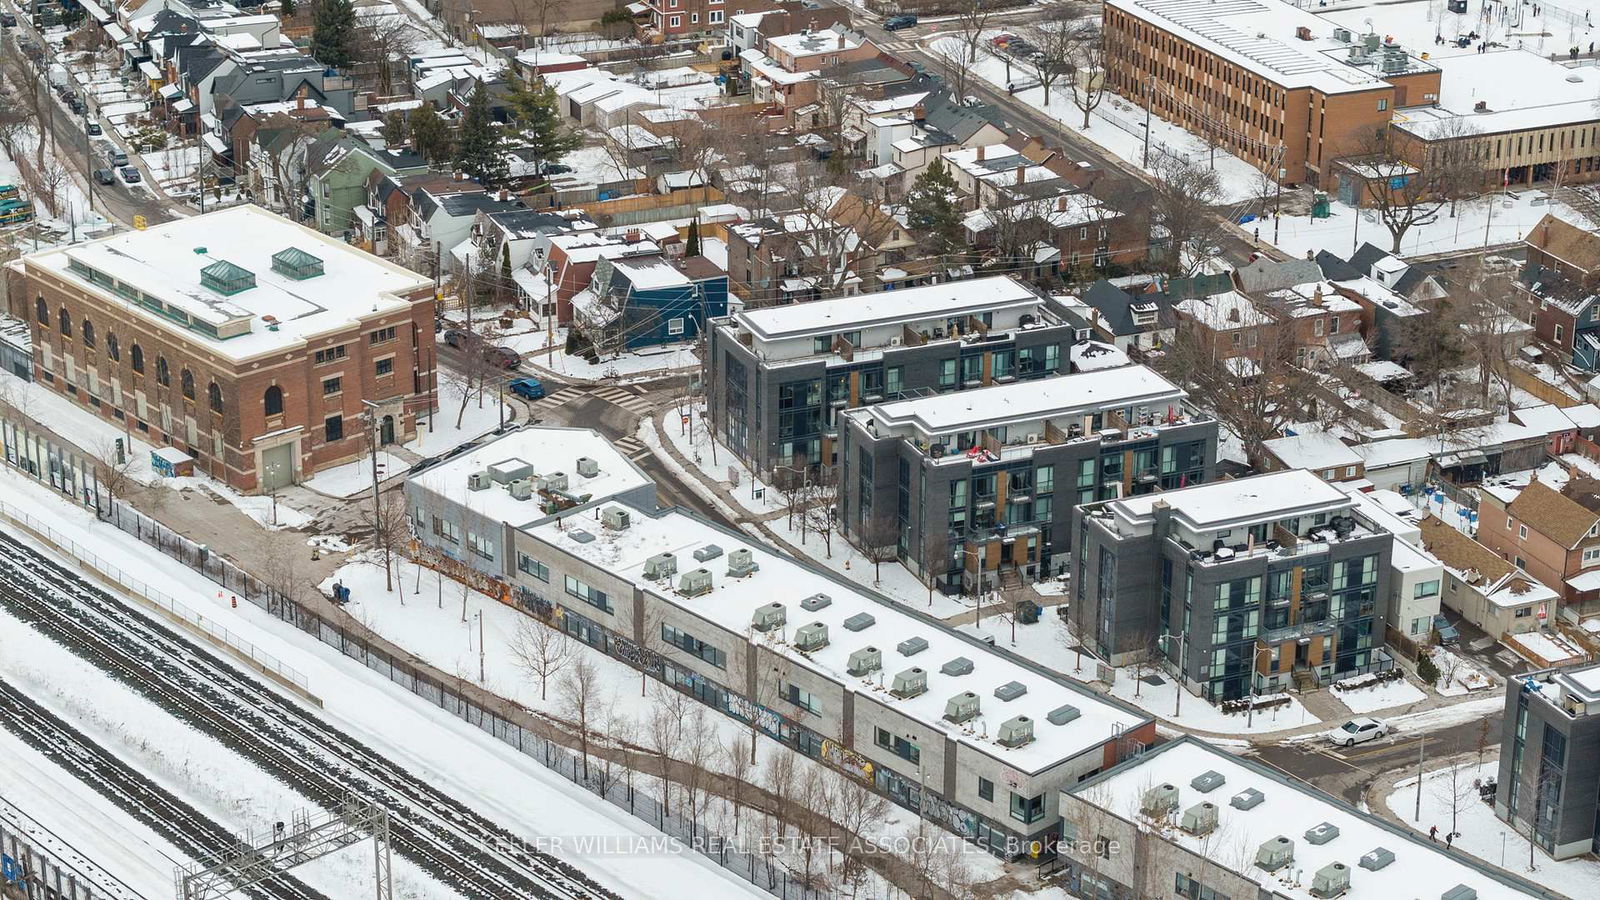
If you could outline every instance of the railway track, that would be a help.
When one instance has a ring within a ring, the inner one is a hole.
[[[324,808],[332,809],[351,794],[390,810],[391,843],[396,851],[444,883],[474,899],[621,900],[575,867],[539,850],[252,677],[219,660],[187,638],[133,610],[91,583],[0,531],[0,607],[200,731],[210,735]]]

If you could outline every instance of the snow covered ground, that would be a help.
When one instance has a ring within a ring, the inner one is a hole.
[[[372,489],[374,461],[369,455],[355,461],[321,471],[303,483],[305,487],[332,497],[347,499]],[[406,472],[409,467],[405,461],[387,452],[379,451],[376,458],[377,478],[381,482]]]
[[[426,421],[427,428],[419,427],[419,437],[404,445],[406,449],[426,457],[439,455],[498,428],[502,422],[502,413],[493,384],[485,389],[480,397],[477,391],[466,391],[464,382],[455,375],[445,374],[440,377],[438,412],[428,416],[424,410],[418,417]],[[507,402],[503,405],[504,421],[510,422],[517,411]],[[403,471],[405,466],[397,466],[395,471]]]
[[[1364,714],[1387,710],[1425,700],[1428,695],[1406,680],[1402,679],[1380,683],[1373,686],[1344,691],[1335,691],[1330,694],[1356,714]]]
[[[504,334],[495,340],[499,344],[516,350],[524,356],[524,368],[551,373],[558,377],[586,380],[610,379],[619,384],[658,377],[666,372],[696,369],[700,364],[692,343],[677,344],[624,353],[592,364],[582,357],[564,353],[567,332],[565,328],[556,329],[553,337],[555,345],[553,353],[549,352],[550,339],[542,323],[533,323],[522,330]]]
[[[1551,202],[1547,192],[1529,189],[1482,197],[1460,205],[1455,216],[1449,216],[1447,206],[1431,224],[1415,226],[1405,231],[1399,252],[1406,257],[1519,241],[1547,212],[1565,211],[1564,205]],[[1358,220],[1355,209],[1338,202],[1331,203],[1332,216],[1324,219],[1284,215],[1275,241],[1271,221],[1256,222],[1246,228],[1260,227],[1260,237],[1296,259],[1324,248],[1347,258],[1362,243],[1369,242],[1387,250],[1392,246],[1392,236],[1372,209],[1362,210]],[[1582,220],[1569,210],[1564,215]]]

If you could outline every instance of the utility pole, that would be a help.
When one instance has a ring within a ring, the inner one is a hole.
[[[1425,737],[1419,737],[1418,745],[1419,749],[1417,776],[1417,786],[1415,803],[1414,818],[1420,826],[1420,815],[1422,791]]]
[[[378,445],[380,437],[379,427],[378,408],[376,403],[363,399],[362,404],[367,408],[368,428],[372,473],[373,523],[375,532],[383,526],[378,467]],[[386,591],[393,593],[392,568],[389,564],[387,548],[385,554]],[[379,536],[387,543],[392,539],[392,535]]]
[[[1146,116],[1144,126],[1143,155],[1141,168],[1149,169],[1149,155],[1152,121],[1151,104],[1152,100],[1151,93],[1152,80],[1146,77],[1145,84],[1145,106]]]
[[[485,675],[485,659],[484,636],[483,611],[479,610],[477,614],[479,630],[478,642],[480,661],[480,685],[484,684],[486,680]]]
[[[554,348],[553,341],[553,323],[555,312],[555,302],[553,298],[553,291],[551,263],[547,256],[544,265],[544,273],[546,289],[545,298],[543,302],[546,314],[547,336],[547,366],[553,359]]]
[[[1286,169],[1283,165],[1286,155],[1286,150],[1284,144],[1280,143],[1276,155],[1277,170],[1276,189],[1274,204],[1273,243],[1277,245],[1279,236],[1279,226],[1281,218],[1281,197],[1283,182],[1286,175]]]
[[[86,194],[88,211],[92,213],[93,207],[94,191],[95,183],[92,150],[92,142],[89,138],[87,127],[89,120],[89,103],[86,98],[84,105],[84,113],[83,118],[85,127],[84,131],[87,193]]]
[[[1186,632],[1175,635],[1166,633],[1161,636],[1162,644],[1170,646],[1169,643],[1175,636],[1179,643],[1179,650],[1177,663],[1178,677],[1176,684],[1174,719],[1178,718],[1181,714],[1181,697],[1184,690],[1183,683],[1185,676],[1186,650]]]

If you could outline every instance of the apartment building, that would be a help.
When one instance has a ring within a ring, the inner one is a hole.
[[[1505,900],[1562,896],[1415,832],[1359,809],[1249,757],[1237,756],[1192,736],[1183,736],[1062,792],[1063,834],[1060,857],[1066,869],[1063,887],[1074,896],[1124,900],[1175,897],[1215,900],[1238,898],[1340,897],[1346,900],[1390,900],[1401,897],[1452,900]]]
[[[872,554],[892,551],[915,575],[948,591],[985,589],[1043,578],[1065,570],[1070,559],[1072,508],[1080,503],[1178,488],[1213,478],[1218,425],[1184,405],[1186,393],[1146,367],[1132,365],[885,403],[845,412],[839,430],[838,513],[845,537]]]
[[[843,25],[835,25],[825,30],[767,37],[763,49],[749,49],[742,52],[743,69],[750,81],[753,101],[768,107],[764,114],[773,119],[773,127],[789,126],[807,129],[822,113],[818,105],[823,75],[843,65],[877,58],[881,52],[863,33],[854,31]]]
[[[1290,470],[1081,506],[1074,515],[1075,545],[1071,558],[1076,628],[1100,657],[1120,665],[1154,649],[1185,687],[1211,700],[1235,699],[1250,694],[1323,683],[1393,665],[1382,649],[1385,631],[1383,604],[1391,592],[1393,535],[1359,516],[1357,500],[1305,470]]]
[[[197,468],[245,493],[268,492],[368,452],[368,427],[382,444],[407,441],[416,435],[416,418],[435,389],[433,281],[253,206],[240,206],[27,256],[6,265],[9,297],[30,322],[36,380],[157,446],[175,446],[195,458]]]
[[[757,471],[768,472],[784,467],[803,469],[834,465],[839,411],[881,401],[1045,377],[1068,370],[1069,347],[1088,331],[1058,303],[1009,277],[996,276],[879,293],[745,311],[712,322],[709,332],[709,406],[713,429],[736,456]]]
[[[1208,135],[1263,171],[1292,181],[1330,187],[1333,161],[1360,151],[1365,138],[1388,124],[1395,107],[1435,102],[1440,94],[1440,69],[1373,34],[1359,35],[1283,0],[1216,0],[1207,4],[1188,0],[1106,0],[1103,21],[1108,44],[1107,81],[1115,92],[1194,132]]]
[[[1542,671],[1516,677],[1508,682],[1495,801],[1495,814],[1524,834],[1532,833],[1535,842],[1557,860],[1600,851],[1600,664],[1580,667]]]

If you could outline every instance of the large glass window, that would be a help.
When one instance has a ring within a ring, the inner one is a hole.
[[[1013,819],[1025,823],[1030,823],[1040,820],[1044,813],[1043,795],[1038,795],[1030,797],[1025,797],[1015,792],[1010,792],[1010,814]]]
[[[607,594],[586,584],[571,576],[564,576],[564,589],[567,594],[607,613],[613,613],[614,609]]]
[[[875,742],[878,747],[888,750],[898,756],[914,764],[920,763],[920,749],[917,744],[906,738],[892,733],[880,727],[875,727]]]
[[[667,644],[720,668],[726,668],[726,653],[720,649],[697,638],[688,632],[664,623],[661,627],[661,639]],[[610,612],[609,607],[601,607]]]

